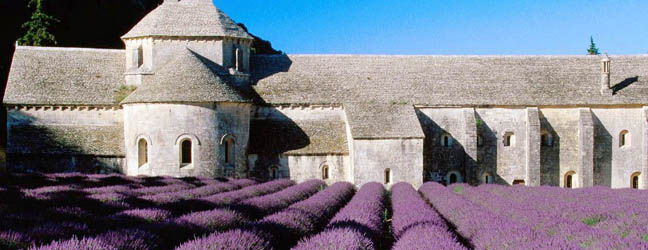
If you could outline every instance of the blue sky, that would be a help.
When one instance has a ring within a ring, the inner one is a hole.
[[[340,0],[214,0],[215,4],[238,22],[244,22],[252,33],[272,42],[274,47],[290,54],[497,54],[584,54],[589,44],[589,36],[593,36],[600,50],[612,54],[648,54],[648,0],[531,0],[527,1],[501,0],[496,1],[486,0]]]

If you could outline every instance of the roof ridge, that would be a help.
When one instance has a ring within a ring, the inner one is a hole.
[[[392,57],[390,58],[399,57],[405,58],[408,57],[427,57],[450,58],[454,57],[457,58],[592,58],[603,57],[603,55],[595,55],[597,56],[589,55],[436,55],[432,54],[428,55],[423,54],[417,55],[381,54],[286,54],[287,56],[292,57]],[[620,54],[618,55],[610,55],[610,57],[648,57],[648,54]],[[266,55],[262,54],[258,54],[254,56],[273,57],[284,56],[282,55],[268,54]]]
[[[33,50],[54,51],[75,51],[96,52],[101,52],[124,53],[125,49],[111,49],[93,48],[71,47],[57,47],[35,46],[26,46],[20,45],[16,47],[16,50],[20,49],[23,50]]]

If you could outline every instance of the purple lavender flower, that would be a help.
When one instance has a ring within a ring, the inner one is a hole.
[[[180,217],[174,220],[175,224],[190,228],[196,231],[204,232],[222,230],[233,227],[235,227],[249,222],[244,216],[237,212],[227,209],[215,209],[211,210],[191,213]]]
[[[160,209],[151,208],[149,209],[136,209],[126,210],[115,214],[115,218],[131,219],[138,220],[150,223],[155,222],[161,222],[171,217],[171,213],[169,211]]]
[[[115,248],[121,250],[143,250],[154,249],[161,247],[157,244],[160,237],[150,232],[138,229],[121,229],[123,230],[109,231],[93,238],[105,243],[107,245]]]
[[[285,189],[278,192],[248,199],[243,201],[238,204],[243,211],[249,216],[253,218],[260,218],[267,214],[273,213],[287,207],[291,204],[302,200],[312,195],[320,190],[321,188],[327,186],[322,180],[310,180]]]
[[[223,233],[215,233],[205,237],[196,239],[185,243],[176,248],[176,250],[263,250],[272,249],[271,243],[266,240],[268,237],[264,232],[238,229],[234,229]]]
[[[70,249],[79,250],[119,250],[112,246],[111,246],[100,240],[92,238],[85,238],[79,239],[74,236],[68,240],[59,241],[55,241],[47,245],[39,247],[33,247],[29,250],[72,250]]]
[[[363,232],[354,228],[348,227],[344,227],[342,228],[335,228],[325,231],[307,239],[300,241],[296,247],[292,248],[294,250],[338,250],[342,249],[347,250],[358,250],[375,249],[373,241]]]

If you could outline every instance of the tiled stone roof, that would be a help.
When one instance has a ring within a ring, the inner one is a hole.
[[[49,125],[20,125],[11,127],[7,150],[8,153],[27,154],[62,154],[85,155],[112,156],[124,156],[124,151],[123,147],[124,141],[122,125],[110,126],[79,126],[63,125],[59,126]]]
[[[383,139],[406,138],[423,138],[425,137],[417,117],[413,106],[405,104],[363,103],[345,103],[344,107],[353,139]]]
[[[243,28],[239,26],[229,17],[219,9],[214,6],[212,0],[183,0],[181,1],[166,1],[146,16],[126,34],[121,38],[132,38],[150,36],[185,37],[189,36],[194,37],[227,37],[249,39],[253,39]]]
[[[272,56],[262,55],[253,57],[254,79],[258,80],[255,89],[266,102],[274,104],[295,103],[320,104],[354,102],[399,103],[431,105],[565,105],[648,104],[648,55],[620,56],[611,56],[611,85],[619,87],[626,85],[613,96],[600,95],[601,57],[597,56],[375,56],[353,55],[308,55]]]
[[[348,154],[348,149],[345,125],[344,121],[340,120],[301,120],[263,119],[259,120],[253,119],[250,126],[250,141],[248,147],[248,153],[253,154],[276,154],[299,155],[328,154]]]
[[[188,49],[184,49],[158,70],[152,76],[146,77],[142,84],[121,103],[188,103],[225,102],[250,102],[249,93],[250,90],[241,90],[228,83],[226,77],[218,65]]]
[[[91,104],[98,105],[115,105],[115,90],[124,83],[125,54],[123,50],[65,48],[17,47],[15,51],[3,103],[12,104],[61,105]]]

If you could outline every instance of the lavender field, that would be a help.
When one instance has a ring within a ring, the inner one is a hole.
[[[554,187],[535,187],[485,185],[474,187],[458,184],[446,187],[436,183],[426,183],[417,190],[409,184],[399,183],[386,190],[380,183],[369,183],[357,188],[350,183],[340,182],[328,186],[318,179],[297,184],[289,180],[278,180],[262,183],[254,180],[154,177],[130,177],[114,175],[51,174],[47,175],[13,175],[0,177],[0,249],[254,249],[501,249],[648,249],[648,192],[631,189],[616,190],[600,187],[573,190]]]

